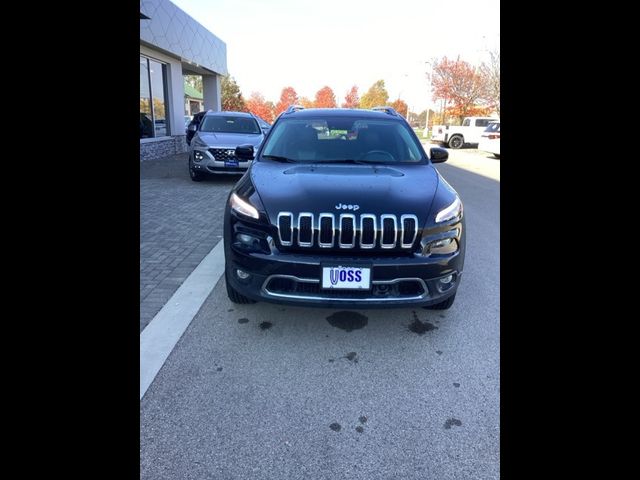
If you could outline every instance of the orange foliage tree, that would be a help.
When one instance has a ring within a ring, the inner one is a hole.
[[[445,56],[435,64],[433,72],[433,100],[441,99],[456,111],[456,115],[461,121],[464,116],[471,116],[474,108],[487,104],[489,95],[486,77],[482,75],[478,69],[458,57],[456,60],[450,60]]]
[[[284,87],[281,93],[280,99],[275,108],[275,114],[276,116],[286,110],[289,106],[294,105],[298,103],[298,97],[297,93],[293,87]]]
[[[358,93],[358,87],[354,85],[350,89],[345,96],[345,102],[341,103],[343,108],[359,108],[360,104],[360,99]]]
[[[335,95],[333,91],[330,87],[326,86],[318,91],[315,96],[314,106],[317,108],[336,108],[337,104]]]
[[[305,108],[314,108],[314,102],[308,98],[306,97],[301,97],[298,103]]]
[[[494,109],[492,106],[476,105],[472,105],[467,107],[463,110],[460,106],[454,106],[446,108],[446,114],[451,117],[458,117],[462,121],[464,117],[471,116],[488,116],[492,113]]]
[[[402,100],[398,99],[393,102],[392,102],[390,106],[395,109],[398,113],[406,118],[407,118],[408,112],[408,107],[406,103]]]
[[[275,107],[273,103],[265,100],[264,96],[258,92],[253,92],[249,98],[246,102],[246,107],[248,111],[260,117],[266,121],[272,123],[275,117],[274,111]]]

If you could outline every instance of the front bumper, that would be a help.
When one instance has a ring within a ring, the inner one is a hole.
[[[194,155],[193,151],[190,154],[190,163],[194,170],[197,172],[212,174],[243,174],[247,170],[251,163],[251,161],[239,161],[237,166],[227,166],[224,161],[216,160],[213,154],[206,148],[195,147],[193,150],[196,150],[204,156],[204,159],[198,162],[195,161],[193,155]],[[218,149],[223,147],[214,147]],[[230,146],[229,149],[233,149]]]
[[[241,252],[225,242],[227,280],[233,288],[246,297],[259,301],[306,306],[340,308],[394,308],[410,306],[428,306],[442,302],[456,293],[462,275],[463,255],[459,252],[446,259],[422,257],[417,255],[398,257],[347,257],[343,256],[291,253],[266,254]],[[371,268],[372,289],[368,291],[324,290],[320,288],[321,274],[321,265],[325,264],[362,265]],[[238,269],[249,274],[249,278],[241,279],[237,274]],[[452,282],[444,284],[439,280],[453,275]]]

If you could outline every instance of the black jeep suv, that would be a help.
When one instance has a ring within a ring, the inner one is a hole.
[[[256,153],[250,144],[236,147],[237,158],[255,158],[250,167],[229,194],[224,221],[225,273],[228,296],[234,303],[252,303],[257,300],[300,305],[355,308],[418,306],[446,309],[453,304],[463,269],[465,249],[465,226],[462,203],[455,191],[431,164],[446,161],[449,153],[439,148],[431,148],[429,157],[408,123],[390,107],[381,107],[371,110],[343,109],[306,109],[291,107],[278,117]]]

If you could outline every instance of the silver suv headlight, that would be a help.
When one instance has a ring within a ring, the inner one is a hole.
[[[435,220],[436,223],[444,222],[458,217],[462,217],[463,211],[463,206],[460,198],[456,196],[455,200],[449,205],[437,213]]]
[[[230,203],[231,209],[240,214],[255,219],[259,219],[259,214],[256,208],[248,202],[249,201],[244,200],[234,193],[233,192],[230,198]]]

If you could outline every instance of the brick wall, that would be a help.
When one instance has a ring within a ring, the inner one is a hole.
[[[186,136],[182,135],[172,137],[156,141],[146,142],[140,142],[140,161],[155,159],[186,152],[188,149],[186,142]]]

